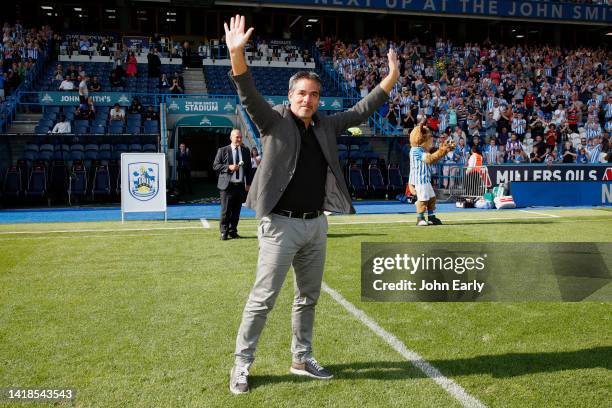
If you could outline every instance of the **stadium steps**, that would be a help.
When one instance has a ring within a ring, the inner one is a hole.
[[[204,94],[208,93],[202,70],[196,69],[198,70],[187,70],[183,72],[183,77],[185,85],[185,94]]]
[[[42,117],[42,114],[38,113],[18,113],[10,128],[7,133],[33,133],[35,128],[39,121]]]

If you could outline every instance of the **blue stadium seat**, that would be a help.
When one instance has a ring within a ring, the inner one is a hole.
[[[42,160],[46,162],[49,162],[53,157],[53,151],[49,151],[48,150],[44,151],[40,151],[37,156],[37,160]]]
[[[114,122],[116,123],[112,123],[108,128],[108,133],[111,134],[120,134],[124,133],[123,127],[124,126],[120,123]]]
[[[37,144],[31,143],[27,143],[24,148],[24,152],[39,152],[40,150],[39,146]]]
[[[43,114],[43,119],[52,120],[50,121],[55,121],[57,118],[57,113],[55,112],[48,111]]]
[[[109,150],[100,150],[98,154],[98,159],[103,160],[110,160],[112,157],[111,151]]]
[[[128,124],[126,129],[126,133],[133,134],[133,135],[140,134],[141,132],[141,128],[139,124]]]
[[[47,126],[45,127],[50,128],[54,126],[53,120],[43,118],[39,120],[38,125],[39,126]]]
[[[144,133],[150,134],[153,133],[158,133],[159,131],[159,126],[157,121],[153,121],[149,120],[144,122]]]
[[[83,160],[84,156],[84,153],[81,151],[71,151],[70,154],[70,160],[74,161],[77,160]]]
[[[105,165],[99,165],[95,167],[94,175],[92,185],[92,199],[94,199],[98,196],[109,196],[111,195],[109,168]]]
[[[106,129],[104,125],[98,124],[100,125],[93,125],[90,129],[90,133],[95,134],[104,134],[106,133]]]
[[[48,128],[50,127],[46,126],[36,125],[34,129],[34,133],[42,134],[43,133],[48,133],[50,129]]]
[[[87,134],[88,132],[88,126],[86,125],[79,125],[73,127],[73,133],[78,134]]]
[[[97,149],[96,151],[90,150],[91,151],[86,151],[84,157],[85,160],[97,160],[99,155]]]
[[[45,197],[47,193],[46,172],[46,168],[41,165],[35,165],[30,174],[28,185],[25,195],[28,198],[36,199],[37,198],[41,199]]]
[[[128,124],[133,123],[137,123],[140,125],[142,119],[140,114],[136,113],[131,113],[127,115],[127,122]]]

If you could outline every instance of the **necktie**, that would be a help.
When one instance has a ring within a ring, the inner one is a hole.
[[[238,149],[237,146],[234,150],[234,164],[237,165],[239,164],[239,160]],[[239,178],[239,173],[240,169],[239,169],[234,173],[235,175],[235,179],[238,180]]]

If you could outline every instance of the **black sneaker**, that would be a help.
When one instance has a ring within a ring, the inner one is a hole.
[[[249,393],[248,377],[249,375],[248,368],[243,366],[234,365],[230,372],[230,380],[229,387],[231,392],[236,395],[240,394]]]
[[[334,376],[327,370],[320,365],[313,357],[307,359],[302,363],[293,362],[290,369],[290,372],[297,375],[307,376],[318,379],[330,379]]]
[[[435,216],[433,215],[428,217],[428,224],[431,225],[442,225],[442,221]]]

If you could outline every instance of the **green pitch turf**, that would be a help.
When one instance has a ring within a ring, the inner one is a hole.
[[[105,223],[0,225],[0,387],[75,388],[78,394],[72,405],[80,407],[388,407],[459,407],[461,403],[401,356],[325,292],[317,306],[314,346],[317,359],[336,374],[332,381],[317,381],[289,375],[290,311],[293,278],[290,274],[266,326],[251,373],[252,393],[235,397],[228,392],[228,378],[235,338],[243,307],[254,278],[257,245],[255,220],[241,220],[240,233],[246,238],[224,242],[218,241],[218,223],[209,220],[211,229],[204,229],[200,221]],[[440,215],[446,226],[418,228],[413,225],[413,215],[331,216],[325,282],[484,405],[495,407],[605,407],[612,401],[612,306],[607,302],[555,303],[373,303],[360,301],[360,242],[472,241],[477,242],[611,242],[612,211],[590,210],[465,212]],[[34,403],[22,404],[0,401],[7,406],[41,406]]]

